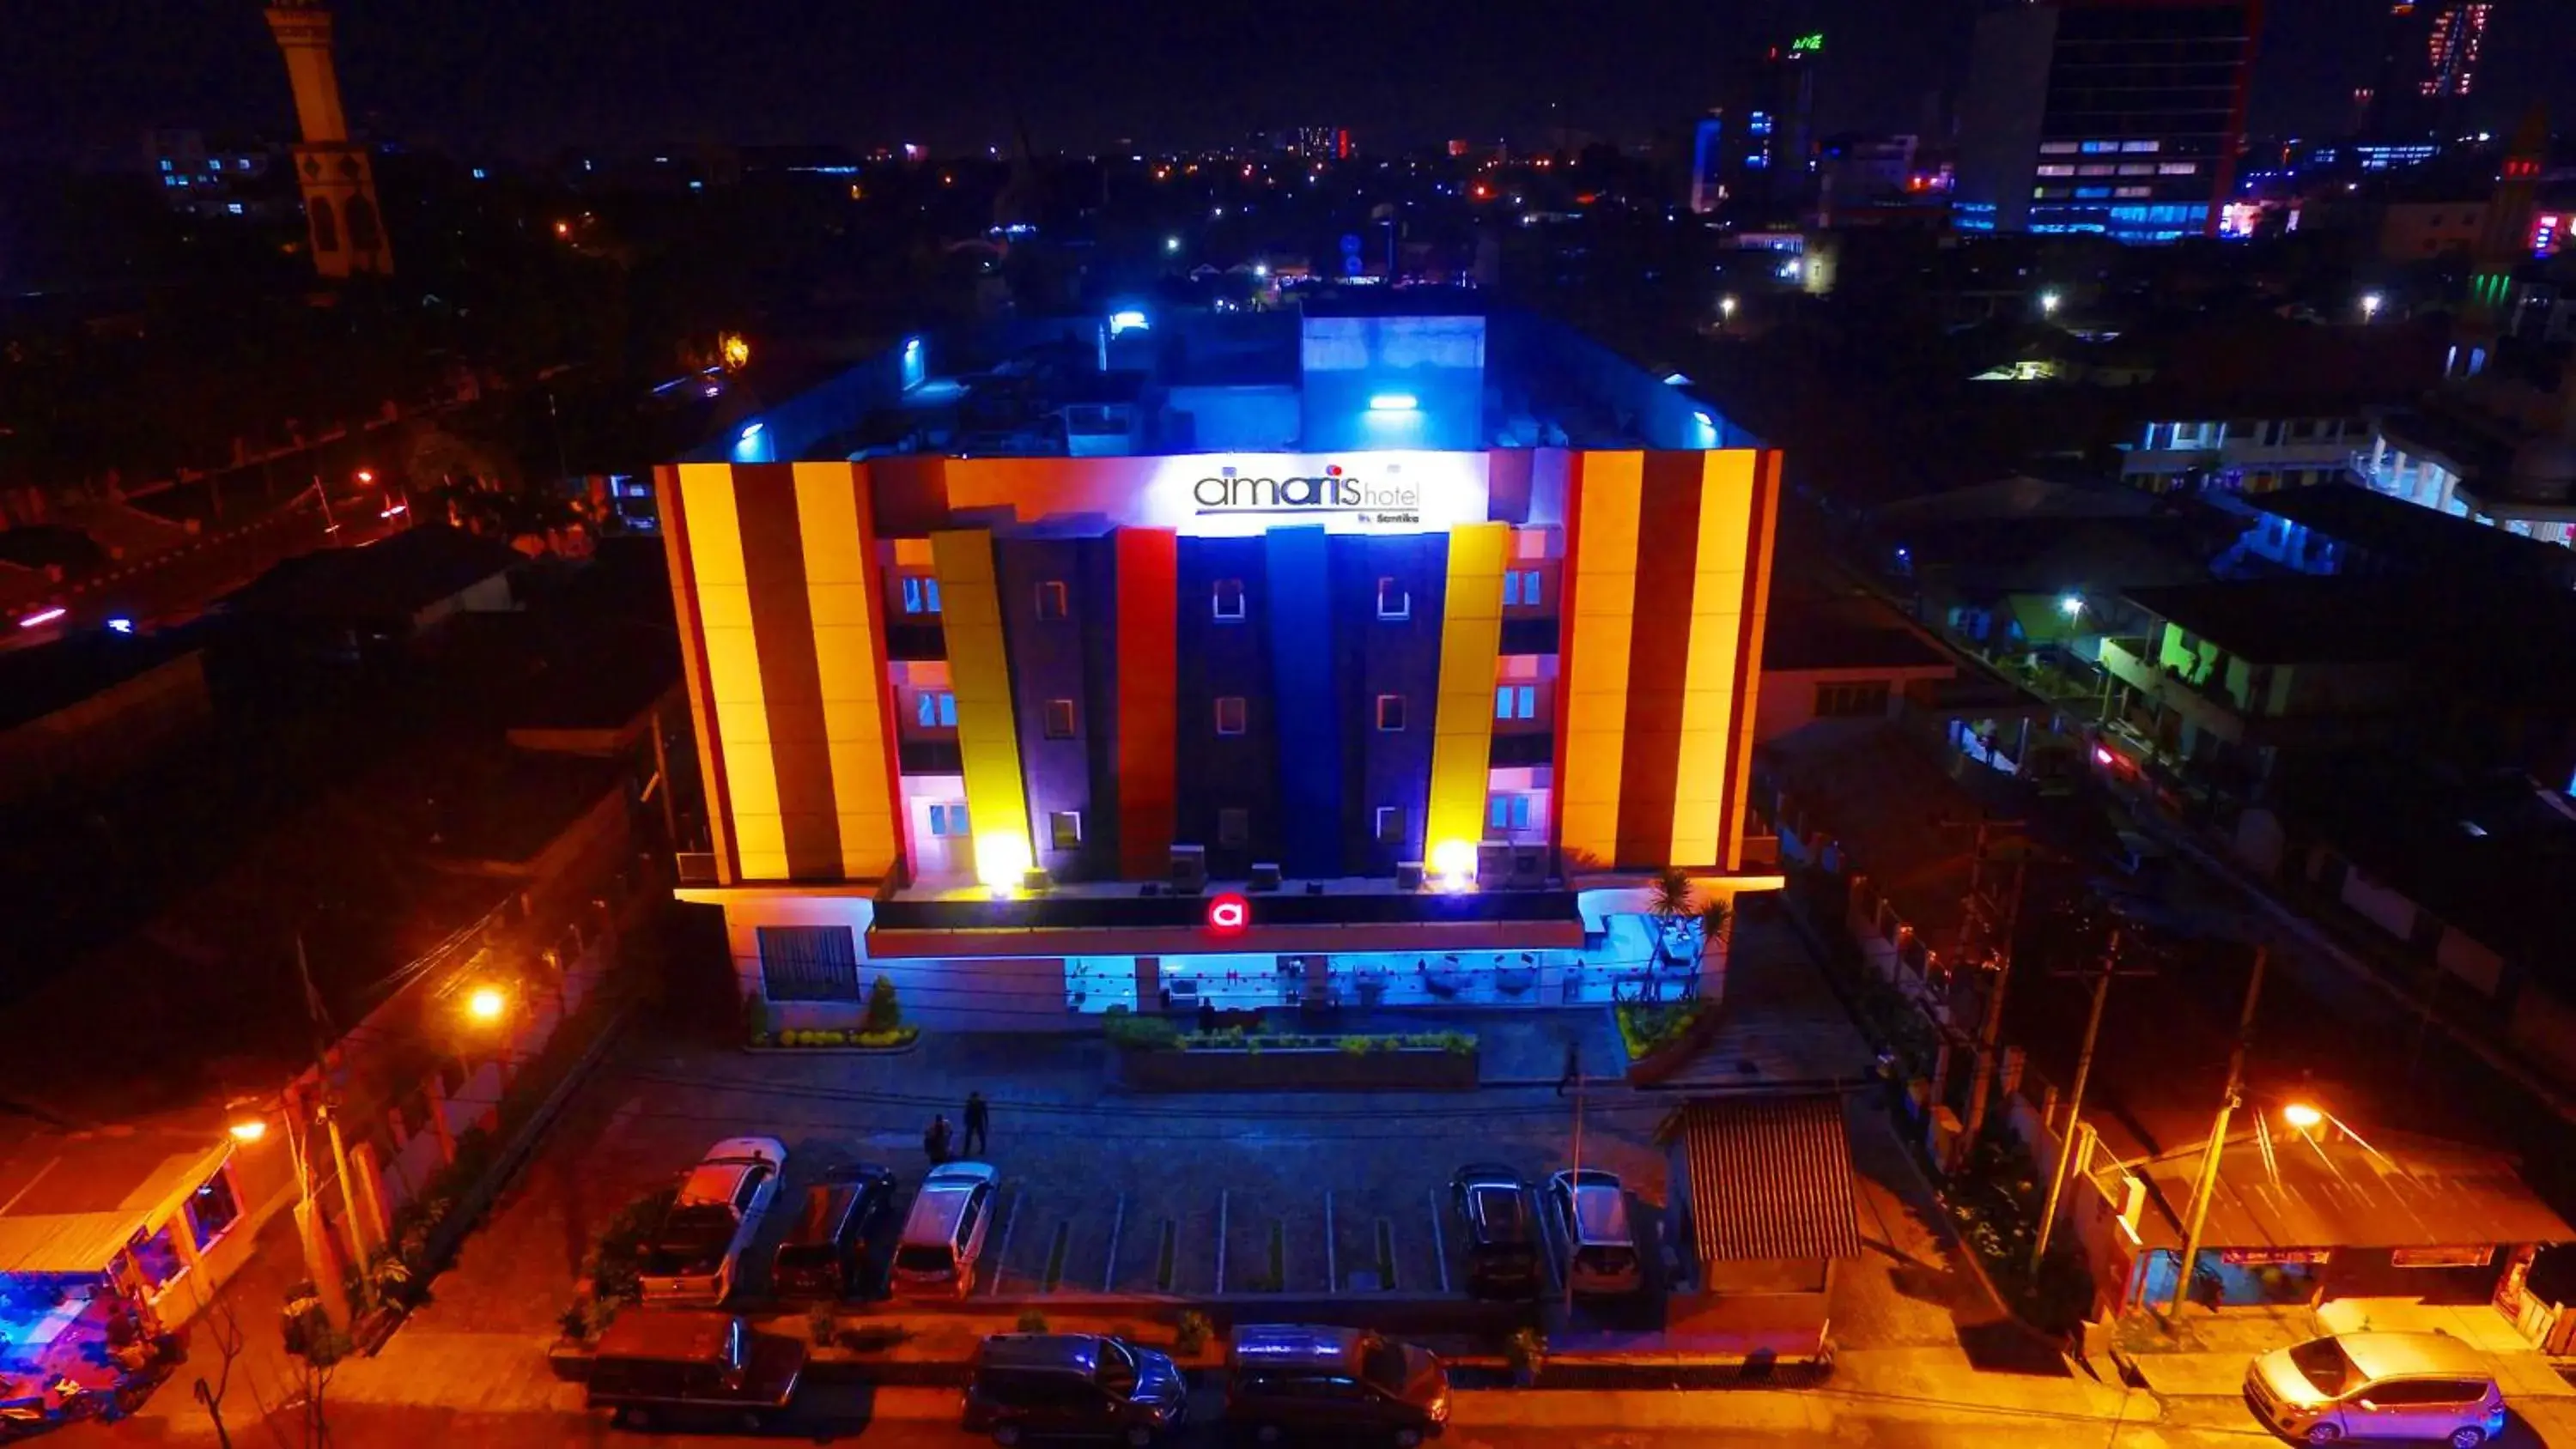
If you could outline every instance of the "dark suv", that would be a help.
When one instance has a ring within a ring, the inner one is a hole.
[[[1476,1164],[1461,1168],[1452,1179],[1452,1201],[1463,1224],[1467,1261],[1467,1285],[1470,1293],[1491,1297],[1527,1297],[1539,1290],[1539,1262],[1536,1233],[1527,1185],[1511,1168],[1493,1164]]]
[[[1236,1327],[1229,1348],[1224,1420],[1263,1444],[1298,1435],[1338,1446],[1374,1441],[1408,1447],[1442,1434],[1450,1411],[1449,1384],[1442,1363],[1428,1351],[1355,1329],[1297,1325],[1248,1325]]]
[[[777,1297],[839,1299],[862,1287],[870,1226],[885,1215],[895,1197],[895,1175],[884,1167],[865,1164],[834,1170],[827,1179],[808,1188],[796,1218],[776,1250],[773,1262],[773,1290]]]
[[[968,1432],[985,1433],[1001,1446],[1049,1438],[1107,1439],[1137,1446],[1150,1445],[1178,1429],[1187,1419],[1189,1391],[1170,1357],[1108,1336],[1077,1334],[1006,1334],[987,1337],[976,1351],[962,1405],[962,1425]]]

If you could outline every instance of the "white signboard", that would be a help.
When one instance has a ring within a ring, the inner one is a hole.
[[[1320,526],[1334,533],[1387,534],[1438,532],[1488,519],[1489,462],[1485,453],[1385,451],[1337,455],[1221,454],[1171,456],[1155,460],[1154,474],[1136,504],[1136,524],[1172,528],[1185,537],[1255,537],[1277,527]]]

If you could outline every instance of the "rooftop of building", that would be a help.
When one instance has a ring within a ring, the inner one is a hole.
[[[2280,665],[2377,662],[2404,658],[2422,645],[2428,620],[2420,590],[2377,579],[2304,575],[2124,590],[2124,597],[2139,609],[2253,663]]]
[[[44,645],[0,652],[0,732],[54,714],[203,648],[202,629],[180,628],[133,635],[110,630],[84,631]]]
[[[238,614],[324,623],[408,616],[526,562],[526,558],[502,543],[440,525],[420,525],[356,548],[317,551],[284,561],[226,599],[226,610]]]
[[[2427,575],[2495,576],[2525,578],[2566,586],[2576,583],[2576,557],[2568,549],[2393,498],[2351,482],[2335,483],[2242,496],[2245,506],[2403,565],[2406,570]]]

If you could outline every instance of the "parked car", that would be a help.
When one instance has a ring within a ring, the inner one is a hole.
[[[1359,1329],[1300,1325],[1245,1325],[1236,1327],[1229,1343],[1224,1419],[1263,1444],[1300,1435],[1337,1446],[1375,1441],[1407,1447],[1442,1434],[1451,1411],[1448,1379],[1441,1361],[1429,1351]]]
[[[1618,1176],[1605,1170],[1586,1168],[1557,1171],[1549,1177],[1543,1194],[1567,1244],[1565,1272],[1572,1291],[1586,1295],[1608,1296],[1635,1293],[1643,1287],[1643,1267],[1631,1230],[1624,1187]]]
[[[962,1405],[962,1425],[968,1432],[986,1434],[1002,1446],[1042,1438],[1104,1438],[1142,1447],[1178,1430],[1188,1416],[1188,1387],[1171,1357],[1109,1336],[1085,1334],[1006,1334],[987,1337],[975,1352]]]
[[[890,1277],[892,1290],[901,1296],[965,1296],[971,1291],[993,1217],[998,1188],[998,1172],[992,1165],[975,1162],[951,1162],[931,1169],[911,1207],[894,1253]]]
[[[2261,1356],[2249,1368],[2244,1393],[2250,1407],[2270,1429],[2314,1445],[2349,1439],[2399,1439],[2445,1442],[2455,1449],[2474,1449],[2505,1432],[2506,1407],[2489,1361],[2464,1341],[2438,1333],[2364,1331],[2317,1338]]]
[[[807,1346],[795,1337],[758,1333],[740,1316],[636,1307],[616,1316],[602,1336],[587,1380],[587,1406],[610,1410],[616,1422],[635,1430],[688,1420],[727,1422],[755,1430],[792,1403],[806,1362]]]
[[[778,1191],[787,1158],[783,1143],[773,1138],[746,1137],[719,1141],[684,1178],[672,1207],[639,1265],[641,1295],[646,1303],[724,1303],[738,1281],[740,1262]]]
[[[808,1188],[798,1215],[780,1243],[773,1258],[773,1292],[782,1297],[839,1299],[859,1289],[869,1244],[869,1229],[891,1206],[896,1186],[893,1173],[885,1167],[864,1164],[839,1170]]]
[[[1467,1259],[1467,1287],[1472,1294],[1505,1297],[1533,1295],[1540,1287],[1537,1236],[1527,1185],[1513,1169],[1495,1164],[1475,1164],[1459,1169],[1452,1181],[1452,1203],[1462,1222]]]

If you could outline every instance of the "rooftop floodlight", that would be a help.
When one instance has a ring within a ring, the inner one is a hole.
[[[1418,410],[1418,399],[1411,393],[1391,392],[1374,394],[1368,399],[1368,409],[1373,412],[1413,412]]]

